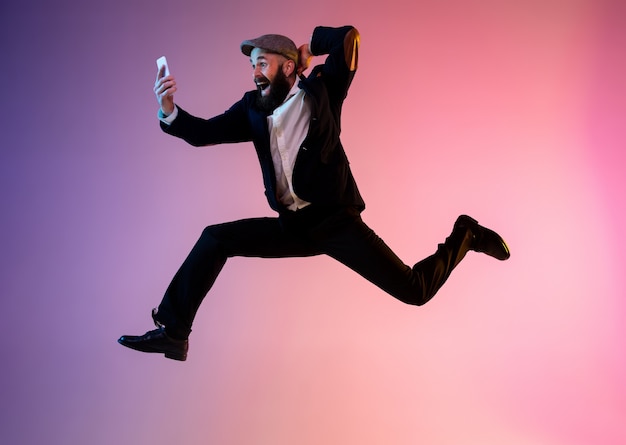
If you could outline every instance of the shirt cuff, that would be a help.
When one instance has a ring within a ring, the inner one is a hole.
[[[178,114],[178,110],[177,106],[175,106],[173,112],[170,114],[166,116],[163,113],[161,109],[159,109],[158,114],[159,120],[164,123],[168,125],[170,125],[176,118]]]

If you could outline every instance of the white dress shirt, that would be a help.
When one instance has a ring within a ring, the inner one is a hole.
[[[295,84],[287,95],[286,100],[267,117],[268,127],[270,134],[270,146],[276,177],[276,191],[278,201],[290,210],[295,211],[311,204],[297,197],[293,187],[292,177],[296,158],[301,145],[308,133],[311,114],[310,106],[304,91]]]

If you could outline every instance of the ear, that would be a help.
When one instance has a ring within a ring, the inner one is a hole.
[[[287,60],[287,61],[283,63],[282,67],[284,75],[287,77],[291,76],[295,71],[296,66],[294,61],[290,59]]]

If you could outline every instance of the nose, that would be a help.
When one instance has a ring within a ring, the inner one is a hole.
[[[253,70],[253,79],[255,79],[255,80],[260,77],[261,77],[261,71],[259,66],[255,66]]]

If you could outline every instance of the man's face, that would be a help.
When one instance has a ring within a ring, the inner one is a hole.
[[[253,70],[253,79],[262,97],[266,97],[270,95],[272,88],[274,79],[279,76],[283,69],[282,64],[286,60],[283,56],[276,54],[267,52],[259,48],[254,48],[251,53],[250,59]]]
[[[257,87],[259,94],[257,98],[257,106],[264,111],[271,112],[279,106],[285,99],[295,80],[294,72],[295,68],[294,62],[280,55],[266,52],[258,48],[254,48],[251,53],[251,60],[253,71],[253,79]]]

